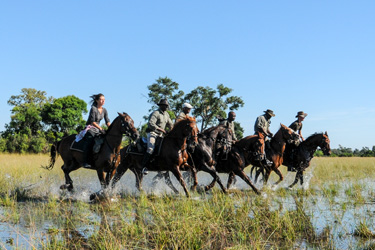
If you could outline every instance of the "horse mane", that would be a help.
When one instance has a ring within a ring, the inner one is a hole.
[[[188,122],[190,122],[194,121],[195,123],[195,118],[193,117],[187,117],[184,119],[180,120],[174,124],[173,128],[170,130],[168,134],[172,135],[176,133],[176,131],[180,131],[180,127],[185,126],[186,126],[187,121]]]
[[[114,126],[113,124],[115,124],[115,123],[119,118],[120,120],[120,115],[121,117],[120,113],[117,114],[119,114],[113,121],[108,128],[106,132],[109,133]],[[124,117],[125,116],[129,116],[127,113],[123,112]]]
[[[250,140],[254,139],[258,137],[258,135],[250,135],[248,136],[247,136],[241,139],[235,143],[235,147],[236,146],[242,147],[247,145],[244,144],[247,144],[249,141]]]
[[[201,132],[202,135],[209,135],[214,131],[220,127],[225,127],[225,125],[221,124],[218,125],[213,127],[211,127]]]
[[[304,140],[307,141],[308,141],[312,139],[316,136],[318,135],[322,135],[323,137],[324,133],[322,132],[317,132],[309,136]]]

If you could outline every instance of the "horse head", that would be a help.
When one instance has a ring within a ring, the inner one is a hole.
[[[190,123],[187,125],[191,127],[191,130],[192,128],[190,135],[188,139],[188,147],[191,152],[193,152],[195,148],[198,144],[198,137],[199,131],[198,126],[197,126],[195,117],[189,117],[186,119],[189,119]]]
[[[121,113],[118,113],[121,123],[121,132],[127,136],[131,137],[133,140],[137,140],[139,136],[139,133],[137,129],[135,128],[133,119],[126,113],[124,111],[121,115]]]
[[[285,141],[290,144],[293,144],[298,145],[300,142],[300,137],[296,132],[284,125],[280,123],[281,127],[280,129],[282,133],[282,136]]]
[[[265,143],[264,138],[265,138],[263,133],[258,132],[254,135],[248,136],[242,139],[235,144],[239,146],[243,144],[242,148],[244,149],[244,152],[246,152],[248,156],[247,155],[248,161],[252,159],[256,161],[260,161],[264,159],[265,154],[264,153]]]
[[[324,154],[325,155],[329,155],[331,154],[330,143],[330,141],[327,133],[326,131],[323,135],[322,133],[322,138],[321,142],[319,146],[322,150]]]
[[[175,124],[171,131],[167,134],[170,136],[186,138],[191,136],[193,139],[192,143],[196,145],[198,144],[198,128],[196,124],[196,120],[195,117],[188,117],[185,119],[181,120]]]

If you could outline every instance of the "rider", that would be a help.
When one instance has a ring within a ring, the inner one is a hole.
[[[289,127],[290,128],[294,131],[299,134],[301,140],[304,141],[304,139],[302,135],[302,128],[303,124],[302,123],[307,115],[307,113],[302,112],[304,111],[299,111],[296,116],[297,120],[292,123]],[[293,145],[287,145],[286,149],[285,150],[285,154],[283,155],[289,155],[289,159],[292,163],[292,165],[290,166],[288,166],[288,171],[295,171],[294,166],[294,162],[293,164],[294,158],[295,150],[297,146]],[[309,157],[308,155],[307,153],[307,157]]]
[[[234,141],[237,141],[237,138],[235,132],[234,120],[236,119],[236,115],[234,111],[230,111],[228,114],[228,118],[220,121],[219,125],[224,125],[231,129],[232,133],[232,137]]]
[[[88,155],[94,141],[94,137],[101,134],[105,134],[105,132],[100,125],[100,121],[104,118],[104,119],[108,128],[110,125],[110,121],[108,117],[108,112],[103,106],[105,102],[105,98],[103,94],[100,93],[95,95],[90,96],[92,105],[89,114],[88,119],[86,123],[86,129],[88,129],[84,137],[83,154],[83,161],[82,166],[85,168],[91,168],[91,166],[88,162]]]
[[[299,134],[301,140],[304,141],[304,139],[301,132],[303,124],[302,123],[307,115],[307,113],[302,112],[304,111],[299,111],[296,116],[297,120],[292,123],[289,127],[290,128]]]
[[[186,118],[191,116],[189,114],[190,112],[193,107],[188,103],[184,103],[182,106],[182,110],[177,117],[175,121],[175,123],[176,123],[181,120],[186,119]]]
[[[144,156],[142,162],[142,171],[144,175],[148,175],[148,171],[146,167],[154,150],[155,144],[157,137],[162,137],[166,134],[165,130],[167,126],[170,130],[173,126],[173,123],[167,110],[169,106],[167,99],[161,99],[157,105],[160,106],[158,110],[152,112],[150,116],[149,115],[148,128],[146,129],[147,135],[147,151]]]
[[[268,109],[267,110],[262,112],[266,113],[258,117],[257,118],[254,127],[255,134],[258,132],[263,134],[265,138],[265,144],[267,144],[269,148],[269,139],[267,137],[271,138],[273,137],[273,133],[270,132],[269,128],[271,123],[270,119],[275,116],[275,115],[272,110]],[[272,165],[272,161],[271,163],[265,156],[266,163],[268,166]],[[264,153],[266,157],[266,150],[264,150]]]

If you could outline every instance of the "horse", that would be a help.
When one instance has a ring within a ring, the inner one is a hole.
[[[195,185],[192,189],[194,190],[197,184],[196,170],[187,164],[188,155],[187,152],[187,139],[190,135],[197,145],[198,142],[197,137],[197,129],[195,117],[188,117],[185,119],[181,120],[174,125],[170,132],[165,135],[160,150],[155,149],[154,153],[159,150],[159,154],[153,157],[150,162],[148,168],[149,171],[171,171],[179,181],[188,197],[190,196],[183,178],[180,171],[191,169],[194,175]],[[143,179],[142,168],[141,163],[144,155],[137,153],[132,153],[130,150],[130,145],[129,145],[120,150],[121,158],[121,162],[118,167],[115,175],[112,181],[112,188],[114,188],[116,184],[127,170],[128,168],[135,173],[136,179],[136,186],[138,190],[142,190],[141,184]]]
[[[236,175],[240,176],[253,190],[256,194],[260,194],[260,192],[254,185],[249,178],[245,173],[244,170],[248,165],[258,163],[264,158],[264,135],[260,133],[256,133],[258,134],[248,136],[236,142],[231,148],[224,160],[222,156],[217,158],[216,171],[220,173],[229,173],[227,188],[229,188],[232,182]]]
[[[272,162],[272,166],[266,166],[260,162],[256,162],[253,166],[251,172],[252,174],[253,169],[257,167],[255,179],[256,184],[258,177],[261,172],[264,177],[264,181],[266,184],[272,171],[274,171],[279,176],[279,180],[274,184],[276,185],[283,180],[283,176],[281,172],[280,172],[278,168],[283,162],[283,154],[285,150],[286,144],[287,142],[291,144],[299,144],[299,135],[291,129],[284,125],[280,123],[281,127],[277,132],[272,138],[269,143],[269,148],[266,142],[266,157]]]
[[[303,183],[303,172],[306,168],[310,166],[310,162],[314,156],[314,154],[319,146],[322,150],[324,155],[331,155],[330,142],[327,132],[324,133],[316,133],[310,136],[305,140],[300,143],[297,147],[287,144],[286,149],[284,153],[284,160],[283,165],[287,166],[292,170],[297,172],[295,178],[294,182],[288,187],[291,188],[297,183],[299,178],[301,186]]]
[[[227,126],[223,125],[218,125],[213,127],[209,128],[198,134],[198,144],[191,150],[188,149],[189,156],[188,160],[188,164],[192,166],[198,171],[203,171],[209,173],[214,179],[211,184],[204,187],[204,190],[207,191],[213,187],[217,181],[224,193],[228,193],[222,182],[218,174],[215,169],[215,165],[216,163],[215,159],[216,153],[221,151],[225,152],[229,151],[232,144],[232,132]],[[164,173],[160,173],[153,178],[153,186],[162,178],[164,178],[166,183],[174,192],[178,192],[176,188],[173,185],[170,179],[169,172]],[[184,179],[189,178],[189,181],[191,176],[189,172],[185,172],[183,175]]]
[[[91,169],[96,170],[103,191],[108,186],[111,179],[116,171],[117,166],[119,165],[120,147],[122,140],[123,134],[130,137],[135,141],[139,136],[139,132],[134,126],[134,120],[126,113],[118,113],[118,115],[109,127],[104,136],[104,142],[98,153],[91,156],[89,162],[92,167]],[[44,168],[50,170],[54,167],[57,156],[57,153],[60,154],[64,163],[61,167],[65,176],[65,184],[60,186],[62,190],[66,189],[69,191],[73,191],[73,182],[69,175],[69,173],[80,168],[83,161],[83,153],[78,151],[72,150],[70,148],[76,137],[76,135],[72,135],[65,137],[56,143],[52,145],[50,153],[50,164]],[[89,197],[92,199],[95,197],[91,196]]]

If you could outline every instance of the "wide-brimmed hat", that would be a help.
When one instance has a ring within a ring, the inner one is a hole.
[[[296,116],[296,117],[300,116],[304,118],[305,117],[309,114],[302,112],[304,111],[299,111]]]
[[[192,105],[191,105],[188,103],[184,103],[182,106],[182,108],[187,108],[192,109],[193,108]]]
[[[161,99],[157,105],[160,105],[158,106],[163,105],[169,106],[169,104],[167,100],[168,99]]]
[[[262,111],[268,114],[273,117],[275,116],[275,115],[272,110],[268,109],[266,111]]]

